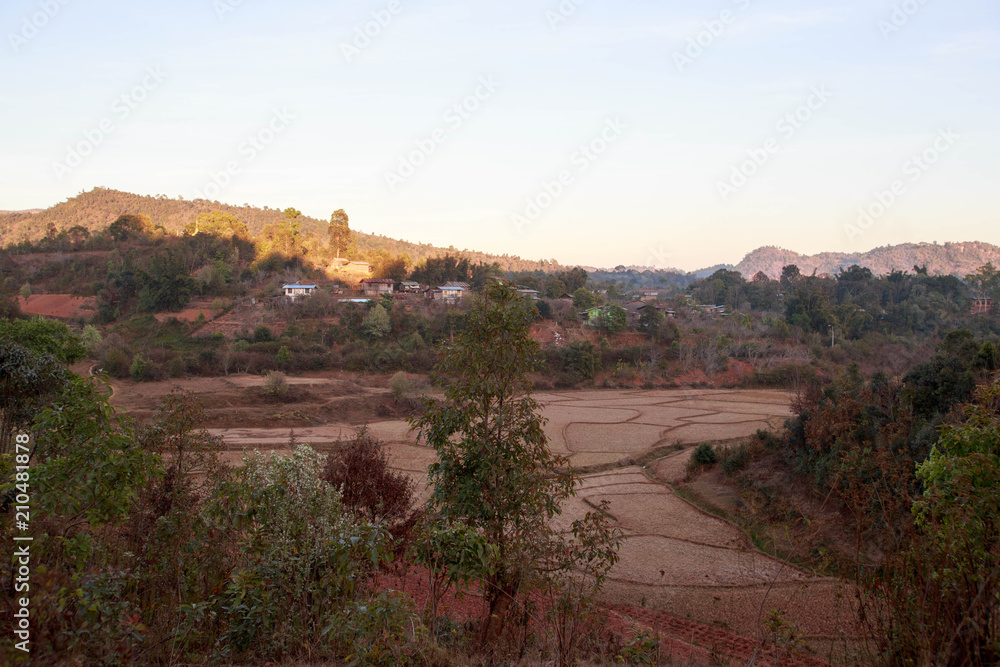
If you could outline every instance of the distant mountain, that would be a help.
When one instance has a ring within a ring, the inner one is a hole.
[[[729,264],[720,264],[711,267],[691,272],[691,275],[698,279],[704,278],[709,276],[721,269],[733,270],[735,267]]]
[[[926,267],[930,275],[953,275],[963,278],[988,262],[1000,267],[1000,247],[982,242],[964,242],[943,244],[911,243],[880,247],[861,253],[822,253],[814,255],[805,255],[773,246],[766,246],[750,252],[735,268],[748,279],[761,271],[772,278],[779,278],[784,266],[792,264],[797,265],[803,275],[833,274],[852,265],[860,265],[868,268],[876,275],[888,274],[894,270],[913,271],[914,266]]]
[[[238,206],[212,201],[170,198],[165,195],[144,196],[98,187],[44,210],[9,212],[0,211],[0,248],[26,241],[37,242],[53,229],[57,232],[79,225],[92,232],[104,230],[122,214],[146,214],[155,223],[176,234],[203,212],[218,210],[233,214],[246,224],[251,234],[257,235],[264,227],[285,219],[281,208]],[[537,270],[550,271],[564,268],[553,260],[531,261],[508,255],[493,255],[476,251],[443,248],[354,231],[355,242],[360,251],[380,250],[396,255],[407,253],[415,263],[429,257],[438,257],[448,253],[465,257],[474,262],[497,263],[504,270],[514,271]],[[302,215],[300,231],[326,237],[328,222]]]

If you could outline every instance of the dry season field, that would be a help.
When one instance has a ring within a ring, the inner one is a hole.
[[[760,429],[776,429],[790,414],[790,394],[778,391],[679,389],[671,390],[597,390],[537,393],[547,421],[545,428],[553,450],[567,456],[585,475],[577,497],[566,503],[561,521],[565,525],[605,500],[625,536],[620,560],[604,590],[608,602],[668,611],[675,616],[750,635],[761,633],[772,608],[779,611],[803,633],[811,648],[824,654],[850,633],[851,593],[841,581],[807,573],[757,551],[742,530],[689,504],[671,486],[682,478],[692,449],[697,443],[730,440],[748,436]],[[366,419],[365,412],[343,413],[336,407],[345,401],[392,401],[384,389],[352,385],[360,395],[350,396],[343,379],[333,376],[291,380],[311,403],[330,407],[329,421],[266,428],[260,419],[247,420],[246,426],[210,428],[229,444],[228,460],[238,462],[244,448],[287,453],[290,438],[327,450],[363,423],[388,446],[393,467],[410,475],[426,495],[427,466],[434,460],[434,451],[418,444],[405,419]],[[225,389],[234,397],[252,390],[261,379],[239,375],[233,378],[197,380],[205,386],[189,388],[215,393],[214,403],[229,403],[221,409],[246,411],[251,404],[226,398]],[[147,409],[154,396],[131,395],[124,403]],[[130,385],[137,390],[162,395],[147,385]],[[233,424],[232,414],[222,422]]]

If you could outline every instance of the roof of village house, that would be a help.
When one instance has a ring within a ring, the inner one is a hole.
[[[393,284],[396,282],[390,278],[377,279],[371,278],[361,280],[362,284],[368,283],[369,284]]]
[[[294,284],[285,284],[282,289],[316,289],[318,285]]]

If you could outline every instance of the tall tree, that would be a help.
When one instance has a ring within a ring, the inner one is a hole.
[[[423,439],[436,449],[438,460],[428,470],[433,489],[430,508],[446,521],[466,525],[485,537],[497,551],[482,581],[482,590],[489,607],[482,629],[482,641],[492,644],[502,629],[509,605],[526,589],[539,584],[555,553],[569,553],[557,546],[562,538],[553,531],[551,520],[561,512],[559,502],[572,494],[576,479],[572,472],[559,471],[568,461],[549,451],[537,402],[531,398],[528,374],[534,369],[538,344],[528,336],[531,319],[515,289],[503,283],[488,284],[468,312],[466,326],[443,356],[438,371],[449,379],[442,402],[426,402],[426,412],[413,420]],[[610,551],[604,551],[614,562],[616,541],[596,539]],[[604,536],[613,537],[604,524]],[[583,525],[574,522],[574,531]]]
[[[331,216],[328,232],[331,244],[335,247],[337,259],[339,258],[343,249],[348,246],[351,236],[351,232],[349,226],[349,219],[347,213],[342,209],[338,209]]]

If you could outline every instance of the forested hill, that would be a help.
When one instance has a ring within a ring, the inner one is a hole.
[[[176,234],[203,212],[218,210],[233,214],[246,224],[251,234],[256,236],[267,226],[284,220],[282,209],[247,205],[237,206],[212,201],[175,199],[162,195],[152,196],[138,195],[105,188],[95,188],[42,211],[0,212],[0,248],[26,241],[37,242],[53,229],[57,232],[79,225],[91,232],[104,230],[122,214],[141,214],[149,216],[154,225],[159,225]],[[428,244],[415,243],[354,231],[353,235],[358,251],[381,250],[393,255],[408,254],[414,262],[430,257],[438,257],[449,253],[467,258],[474,263],[498,263],[503,270],[513,271],[556,270],[562,268],[555,260],[533,261],[507,255],[492,255],[476,251],[439,248]],[[313,233],[325,238],[328,222],[302,215],[299,219],[302,233]],[[286,201],[286,206],[295,204]]]
[[[855,264],[868,268],[876,275],[888,274],[894,270],[913,271],[914,266],[925,267],[930,275],[954,275],[963,278],[988,262],[1000,267],[1000,247],[984,242],[944,243],[940,244],[912,243],[881,247],[862,253],[823,253],[809,256],[772,246],[763,247],[749,253],[735,268],[749,279],[761,271],[772,278],[780,278],[782,267],[792,264],[797,265],[802,274],[834,274],[839,270]]]

